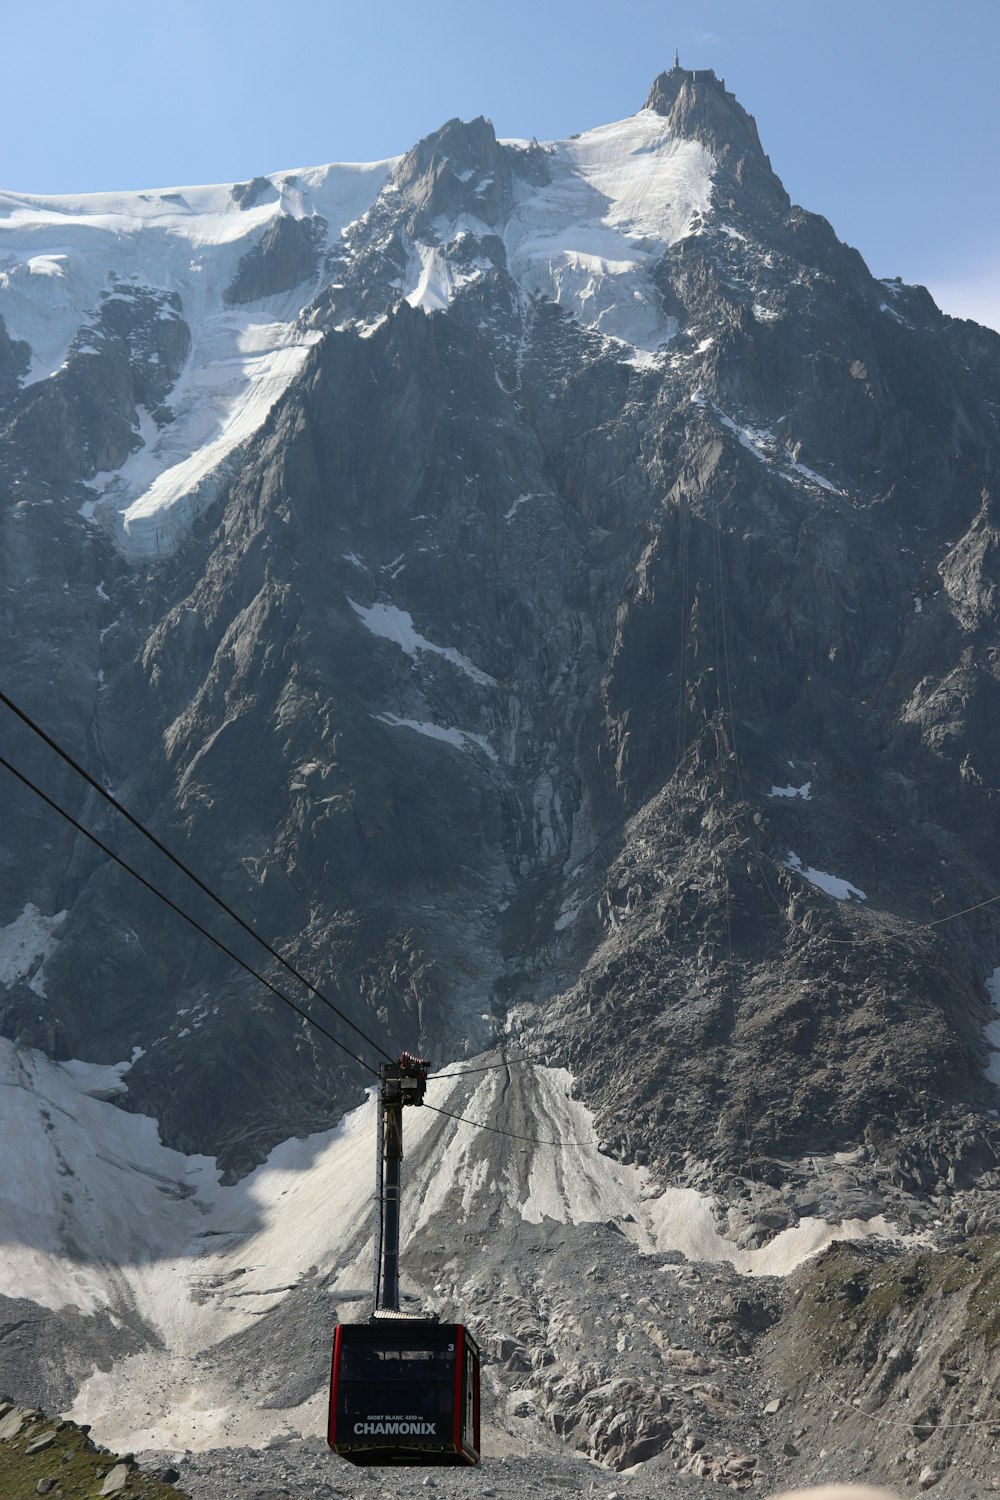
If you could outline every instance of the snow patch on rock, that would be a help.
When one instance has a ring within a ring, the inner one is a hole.
[[[784,865],[788,868],[794,870],[810,883],[839,901],[848,901],[852,899],[867,900],[866,894],[848,881],[813,867],[804,867],[798,855],[790,850]]]
[[[30,975],[29,987],[42,997],[45,993],[43,968],[45,959],[52,951],[57,940],[58,931],[67,916],[66,910],[47,917],[32,903],[28,903],[22,912],[12,923],[0,928],[0,984],[9,987]]]
[[[439,725],[435,723],[404,718],[391,713],[381,713],[376,716],[379,721],[394,727],[406,728],[430,738],[449,744],[461,750],[466,750],[470,745],[474,745],[485,752],[491,760],[496,761],[497,755],[485,737],[476,733]]]
[[[382,603],[364,606],[348,598],[350,606],[371,633],[394,643],[409,656],[416,657],[420,652],[436,655],[448,661],[480,686],[496,686],[496,679],[475,666],[466,656],[455,648],[440,646],[430,641],[416,630],[409,613],[395,606]]]
[[[493,267],[491,262],[478,258],[469,265],[460,268],[448,257],[446,247],[414,244],[411,248],[408,282],[412,284],[412,289],[404,296],[409,305],[429,313],[447,308],[461,288],[480,279],[484,271]]]
[[[715,160],[701,144],[672,135],[663,116],[645,109],[636,115],[547,146],[551,182],[539,187],[523,187],[502,234],[512,275],[528,293],[544,295],[566,307],[585,326],[650,353],[676,333],[676,323],[665,314],[649,273],[665,249],[691,233],[693,215],[709,211]]]
[[[783,787],[772,785],[768,796],[772,798],[799,798],[806,801],[811,800],[811,780],[798,787],[789,784]]]

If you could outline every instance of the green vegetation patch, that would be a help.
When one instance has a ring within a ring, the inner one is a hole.
[[[25,1416],[16,1433],[4,1438],[4,1431],[18,1426],[19,1408],[4,1409],[8,1403],[0,1403],[0,1495],[5,1500],[37,1500],[37,1496],[47,1494],[55,1500],[98,1500],[107,1483],[124,1482],[109,1494],[128,1500],[184,1500],[182,1492],[132,1466],[124,1466],[114,1455],[98,1451],[79,1427],[50,1419],[38,1413]]]
[[[969,1339],[981,1339],[988,1350],[1000,1343],[1000,1239],[991,1237],[970,1243],[970,1252],[975,1246],[975,1260],[969,1255],[969,1270],[975,1273],[974,1285],[968,1301],[965,1333]]]
[[[834,1361],[841,1359],[847,1348],[869,1333],[881,1334],[890,1322],[904,1321],[932,1298],[969,1293],[963,1342],[980,1338],[988,1349],[1000,1342],[1000,1238],[989,1236],[971,1240],[956,1250],[920,1250],[902,1256],[870,1244],[862,1247],[839,1242],[807,1266],[799,1282],[798,1316],[806,1322],[818,1352]]]

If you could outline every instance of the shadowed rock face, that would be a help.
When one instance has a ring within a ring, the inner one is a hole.
[[[21,378],[26,371],[30,360],[30,349],[24,342],[11,339],[1,318],[0,321],[0,400],[7,401],[16,393]]]
[[[408,206],[425,215],[446,214],[456,217],[464,210],[496,229],[515,200],[519,179],[537,185],[549,181],[550,175],[543,151],[535,144],[526,152],[497,141],[492,123],[481,116],[470,122],[454,119],[416,145],[400,162],[394,181],[406,195]]]
[[[326,225],[321,219],[297,218],[282,214],[272,221],[254,247],[241,259],[236,275],[223,296],[229,305],[247,304],[292,289],[315,276],[318,269]],[[257,195],[241,194],[238,199],[241,207],[252,207]]]
[[[91,323],[74,338],[63,365],[46,380],[33,383],[22,390],[12,387],[4,409],[0,409],[0,451],[10,482],[53,485],[60,494],[72,478],[90,479],[99,471],[116,469],[142,445],[137,433],[141,407],[159,429],[169,424],[173,417],[166,399],[178,379],[192,340],[175,293],[130,281],[118,283],[113,276],[93,313]],[[0,397],[3,393],[4,347],[0,342]]]
[[[996,476],[1000,341],[988,331],[943,317],[922,289],[877,282],[823,220],[789,205],[745,113],[712,74],[676,70],[657,79],[648,105],[716,159],[713,206],[657,258],[652,280],[678,331],[660,357],[641,359],[514,281],[503,244],[510,213],[558,169],[552,152],[499,145],[487,121],[451,122],[402,160],[388,190],[325,258],[330,281],[304,316],[319,336],[306,365],[235,460],[215,505],[172,560],[130,569],[79,515],[84,476],[128,453],[139,406],[164,420],[188,343],[187,311],[142,290],[108,312],[98,353],[73,356],[55,378],[10,395],[0,413],[9,486],[0,522],[8,688],[389,1052],[408,1044],[440,1060],[485,1045],[508,1018],[573,1069],[612,1150],[740,1201],[751,1172],[796,1214],[809,1202],[808,1156],[858,1148],[868,1155],[843,1192],[962,1190],[996,1169],[995,1091],[985,1078],[986,977],[999,962],[994,907],[932,929],[925,926],[1000,889],[993,745],[997,718]],[[285,1134],[320,1126],[358,1098],[366,1076],[17,789],[8,791],[0,919],[10,924],[27,903],[68,914],[44,961],[11,978],[0,1001],[5,1032],[64,1054],[116,1059],[141,1045],[128,1103],[156,1114],[174,1145],[216,1151],[239,1171]],[[241,267],[230,296],[241,303],[288,288],[317,269],[313,222],[280,218]],[[430,315],[404,301],[413,238],[464,214],[464,237],[438,247],[454,273],[448,308]],[[106,815],[23,734],[10,730],[12,754],[106,833]],[[204,920],[217,920],[128,833],[111,839]],[[19,371],[17,346],[2,344],[0,370]]]

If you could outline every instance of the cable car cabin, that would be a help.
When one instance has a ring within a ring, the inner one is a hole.
[[[333,1355],[328,1440],[334,1452],[356,1465],[399,1465],[473,1466],[480,1458],[479,1348],[464,1326],[400,1319],[336,1327]]]

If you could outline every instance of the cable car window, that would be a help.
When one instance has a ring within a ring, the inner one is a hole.
[[[439,1349],[410,1349],[370,1347],[363,1346],[345,1347],[342,1357],[342,1377],[349,1380],[380,1381],[396,1378],[449,1380],[453,1378],[455,1350]]]

